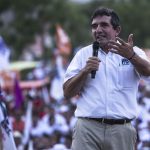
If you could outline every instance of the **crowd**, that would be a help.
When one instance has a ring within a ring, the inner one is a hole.
[[[140,150],[149,150],[150,148],[150,84],[148,80],[143,80],[145,79],[141,80],[139,87],[139,90],[137,98],[138,102],[138,117],[135,121],[134,124],[136,128],[138,134],[137,137],[138,138],[137,141],[137,149]]]
[[[63,80],[63,76],[66,68],[68,64],[66,60],[62,62],[62,58],[59,56],[54,63],[47,66],[47,64],[41,65],[33,70],[27,74],[27,80],[36,79],[40,79],[46,76],[50,77],[49,83],[39,88],[31,88],[23,91],[23,100],[22,105],[18,108],[15,107],[13,94],[5,92],[6,103],[9,114],[9,118],[15,141],[18,150],[69,150],[71,145],[72,135],[73,129],[76,119],[74,116],[74,111],[76,107],[76,103],[78,96],[68,100],[64,98],[62,88]],[[150,81],[144,79],[140,81],[139,90],[137,97],[139,109],[138,115],[137,119],[132,122],[137,130],[137,150],[150,150]]]

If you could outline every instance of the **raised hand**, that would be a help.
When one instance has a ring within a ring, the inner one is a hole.
[[[118,37],[116,37],[116,41],[110,40],[108,44],[109,50],[110,51],[114,53],[118,54],[128,59],[131,58],[134,53],[133,48],[133,34],[130,34],[128,37],[128,41],[126,42],[122,39]]]

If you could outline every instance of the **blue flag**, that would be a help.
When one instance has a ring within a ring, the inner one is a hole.
[[[5,43],[2,37],[0,35],[0,53],[5,55],[6,53],[10,52],[10,50]]]
[[[10,50],[6,44],[5,43],[2,37],[0,35],[0,70],[7,69],[9,66],[9,60],[10,54]]]

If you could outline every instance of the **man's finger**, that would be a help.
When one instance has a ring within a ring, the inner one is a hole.
[[[118,37],[116,37],[116,40],[119,41],[120,44],[125,45],[126,44],[124,40]]]
[[[133,46],[133,34],[130,34],[128,38],[128,43]]]

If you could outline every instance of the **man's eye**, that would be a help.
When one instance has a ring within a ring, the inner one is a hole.
[[[106,23],[102,23],[102,25],[103,27],[107,27],[109,25]]]
[[[94,29],[98,27],[98,24],[91,24],[91,27]]]

